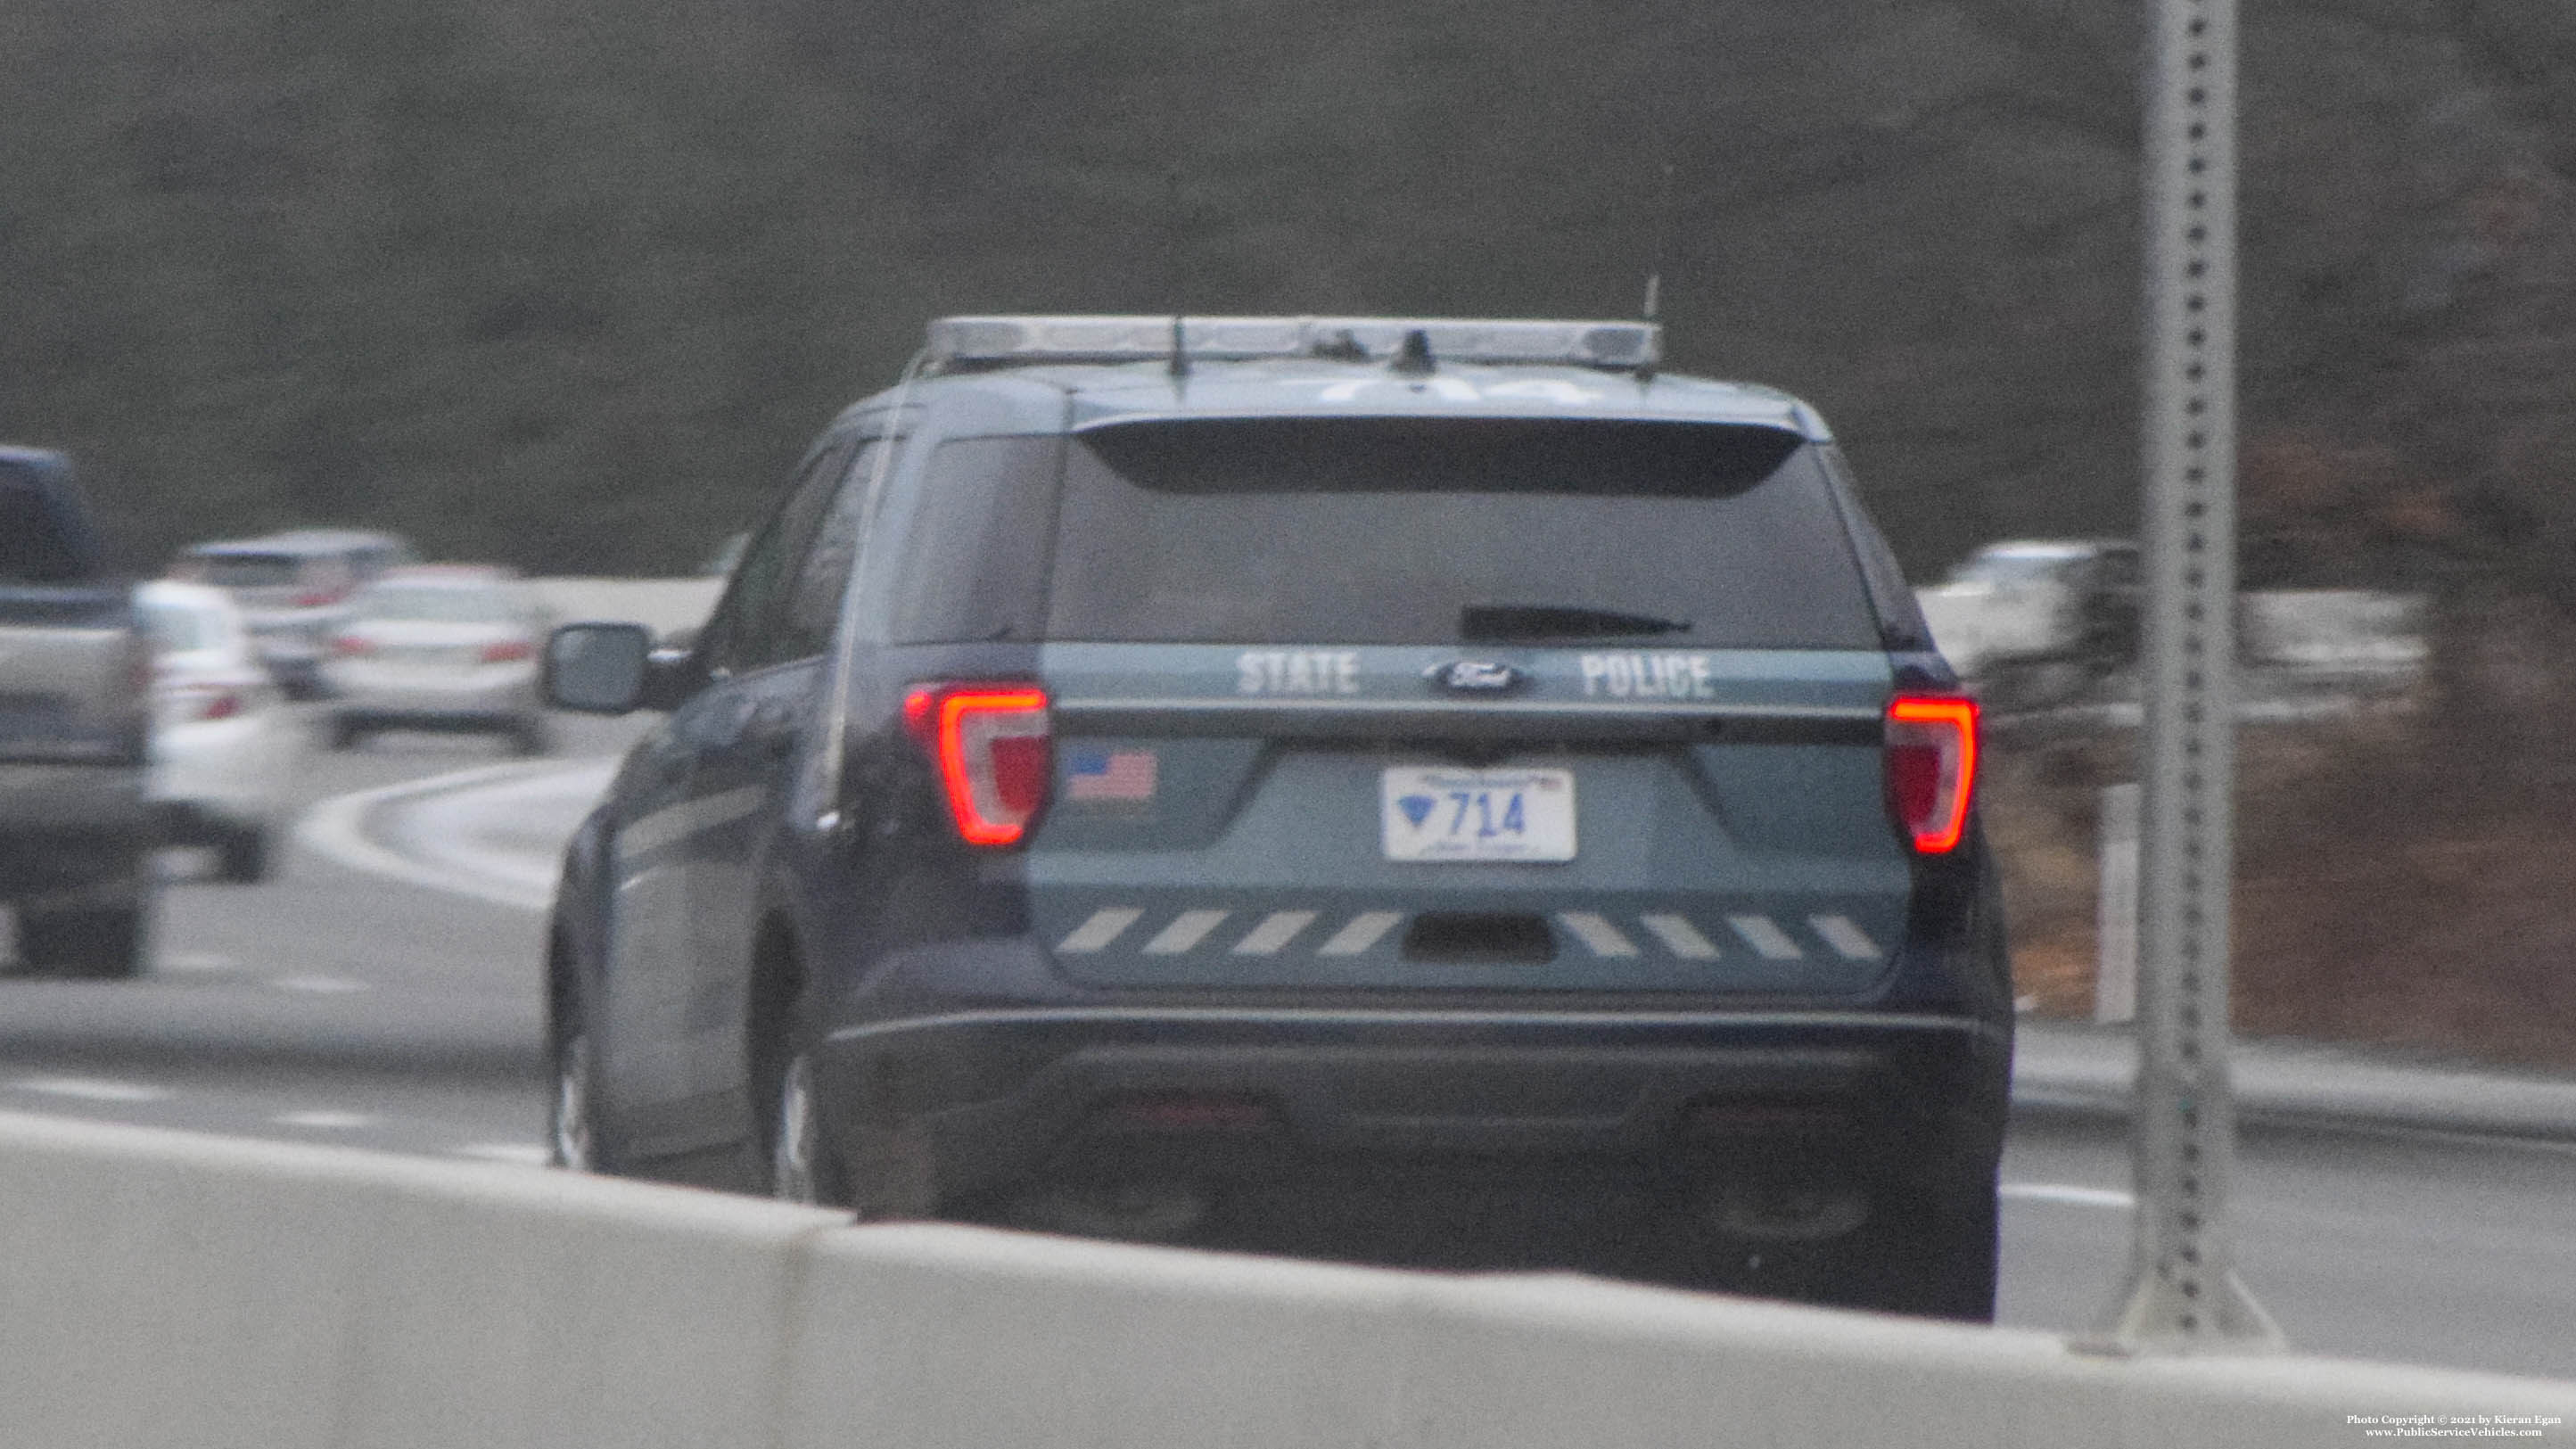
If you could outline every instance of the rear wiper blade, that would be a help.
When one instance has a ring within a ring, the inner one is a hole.
[[[1468,605],[1461,610],[1461,637],[1470,642],[1541,638],[1657,635],[1690,631],[1692,622],[1639,614],[1581,607],[1541,605]]]

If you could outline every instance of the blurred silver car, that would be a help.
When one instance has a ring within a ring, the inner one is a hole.
[[[253,539],[196,544],[183,552],[173,566],[172,577],[225,589],[242,609],[264,661],[291,698],[310,699],[321,693],[320,666],[329,640],[346,617],[352,592],[393,569],[418,563],[410,544],[396,535],[347,529],[300,529]]]
[[[136,607],[154,644],[153,716],[146,792],[167,843],[214,846],[222,878],[254,882],[268,874],[274,830],[282,817],[298,729],[257,652],[237,605],[219,588],[155,580],[136,589]]]
[[[551,745],[546,713],[538,691],[538,658],[551,622],[535,590],[507,570],[467,565],[400,569],[361,589],[351,598],[348,616],[331,640],[322,671],[332,702],[327,733],[332,748],[348,748],[378,729],[418,729],[501,733],[522,754],[543,754]]]

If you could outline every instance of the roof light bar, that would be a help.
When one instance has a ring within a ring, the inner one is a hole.
[[[1656,324],[1618,321],[1420,319],[1329,317],[1190,317],[1182,318],[1179,330],[1189,358],[1200,360],[1307,357],[1384,361],[1400,356],[1408,332],[1422,331],[1434,357],[1444,362],[1555,364],[1630,369],[1653,364],[1661,359],[1661,328]],[[927,345],[933,368],[1067,362],[1117,362],[1171,358],[1176,332],[1172,316],[952,316],[930,323]]]

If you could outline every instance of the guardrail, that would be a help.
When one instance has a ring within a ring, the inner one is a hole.
[[[1119,1246],[935,1225],[851,1227],[841,1214],[644,1184],[0,1114],[0,1443],[73,1449],[475,1446],[480,1449],[741,1445],[1237,1446],[1522,1449],[1700,1444],[1878,1446],[2353,1445],[2376,1416],[2467,1416],[2470,1426],[2572,1433],[2576,1384],[2272,1355],[2119,1359],[2073,1352],[2057,1338],[1658,1291],[1560,1276],[1449,1277]]]

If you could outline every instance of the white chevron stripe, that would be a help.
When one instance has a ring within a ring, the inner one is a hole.
[[[1635,944],[1605,917],[1591,912],[1569,911],[1559,913],[1557,919],[1597,957],[1613,958],[1634,957],[1640,954]]]
[[[1728,917],[1730,928],[1765,959],[1780,960],[1802,959],[1804,953],[1796,942],[1768,917],[1763,915],[1733,915]]]
[[[1689,919],[1677,914],[1649,914],[1641,917],[1641,923],[1678,957],[1690,960],[1712,960],[1720,957],[1720,951]]]
[[[1151,955],[1171,955],[1185,953],[1194,948],[1229,915],[1229,911],[1214,909],[1183,911],[1143,947],[1143,953]]]
[[[1115,907],[1098,910],[1058,944],[1056,951],[1067,954],[1086,954],[1100,951],[1112,943],[1144,913],[1137,908]]]
[[[1319,947],[1318,954],[1324,956],[1354,956],[1365,953],[1402,919],[1401,913],[1389,911],[1363,912],[1347,923]]]
[[[1276,954],[1317,917],[1317,911],[1282,911],[1271,913],[1232,948],[1232,954],[1262,956]]]
[[[1847,917],[1839,915],[1824,915],[1809,917],[1809,923],[1825,941],[1847,960],[1869,960],[1882,958],[1884,952],[1859,925]]]

